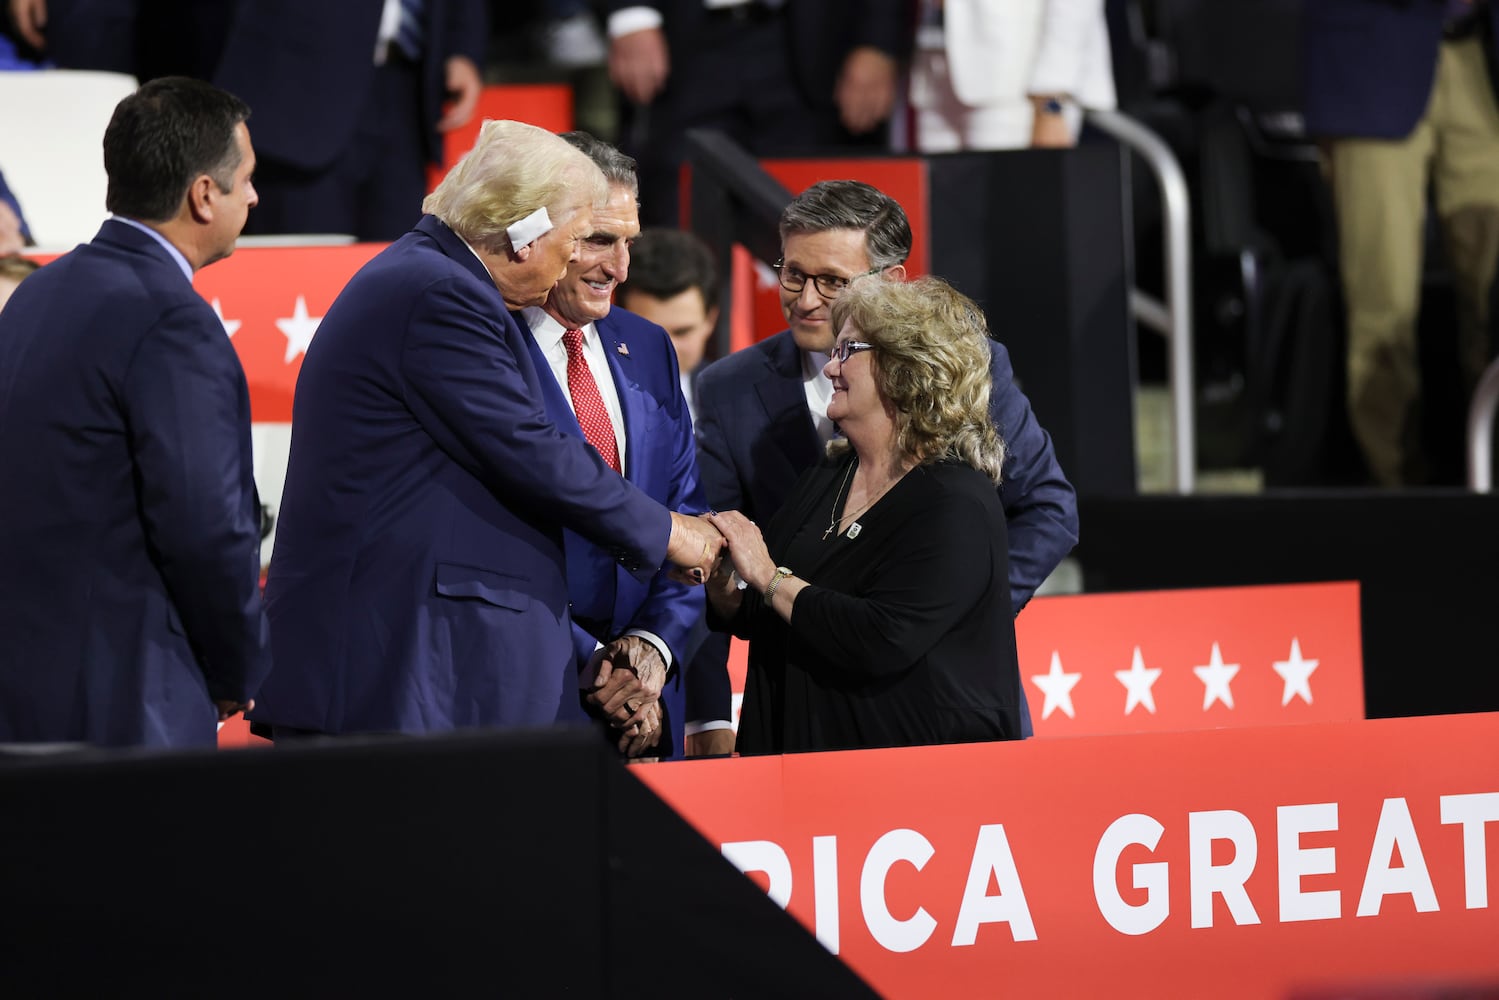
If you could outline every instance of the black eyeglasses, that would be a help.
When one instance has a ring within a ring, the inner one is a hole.
[[[855,279],[880,272],[884,268],[873,268],[860,274],[849,277],[827,274],[808,275],[796,268],[785,265],[784,260],[778,260],[772,267],[777,272],[780,285],[788,291],[799,294],[804,288],[808,280],[812,281],[817,291],[823,298],[831,300],[839,296]]]
[[[876,346],[870,343],[852,340],[847,340],[834,345],[831,356],[839,361],[840,365],[845,364],[853,354],[872,349]]]

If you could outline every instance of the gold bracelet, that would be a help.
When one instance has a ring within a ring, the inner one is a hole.
[[[778,566],[773,576],[764,593],[764,600],[767,605],[771,604],[774,595],[781,581],[794,574],[792,570],[783,566]]]

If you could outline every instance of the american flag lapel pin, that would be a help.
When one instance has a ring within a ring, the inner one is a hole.
[[[621,355],[627,357],[629,356],[629,350],[627,344],[623,342],[620,342],[617,347],[617,352]]]

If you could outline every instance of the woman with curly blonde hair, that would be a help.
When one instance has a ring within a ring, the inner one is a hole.
[[[710,516],[728,540],[730,557],[709,586],[713,623],[750,639],[749,667],[737,748],[742,754],[1018,739],[1020,687],[1009,596],[1006,524],[996,490],[1005,451],[989,416],[990,378],[986,324],[976,304],[937,278],[900,283],[873,277],[856,282],[833,304],[831,322],[838,335],[826,372],[834,387],[827,411],[840,430],[823,463],[808,472],[762,535],[758,527],[735,511]]]

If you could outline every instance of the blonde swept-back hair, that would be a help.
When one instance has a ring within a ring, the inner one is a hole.
[[[893,410],[897,452],[923,463],[955,457],[999,483],[1005,450],[988,412],[992,387],[987,323],[975,302],[934,276],[901,283],[874,276],[856,281],[835,300],[831,309],[832,328],[840,333],[851,322],[859,339],[874,345],[872,371],[877,389]],[[847,447],[847,442],[835,439],[833,446]]]
[[[475,145],[449,172],[436,189],[424,200],[423,211],[440,219],[465,240],[489,252],[499,254],[511,248],[506,229],[543,206],[556,226],[581,206],[602,207],[607,201],[610,187],[598,167],[584,154],[555,134],[531,125],[511,120],[492,120],[484,122]]]

